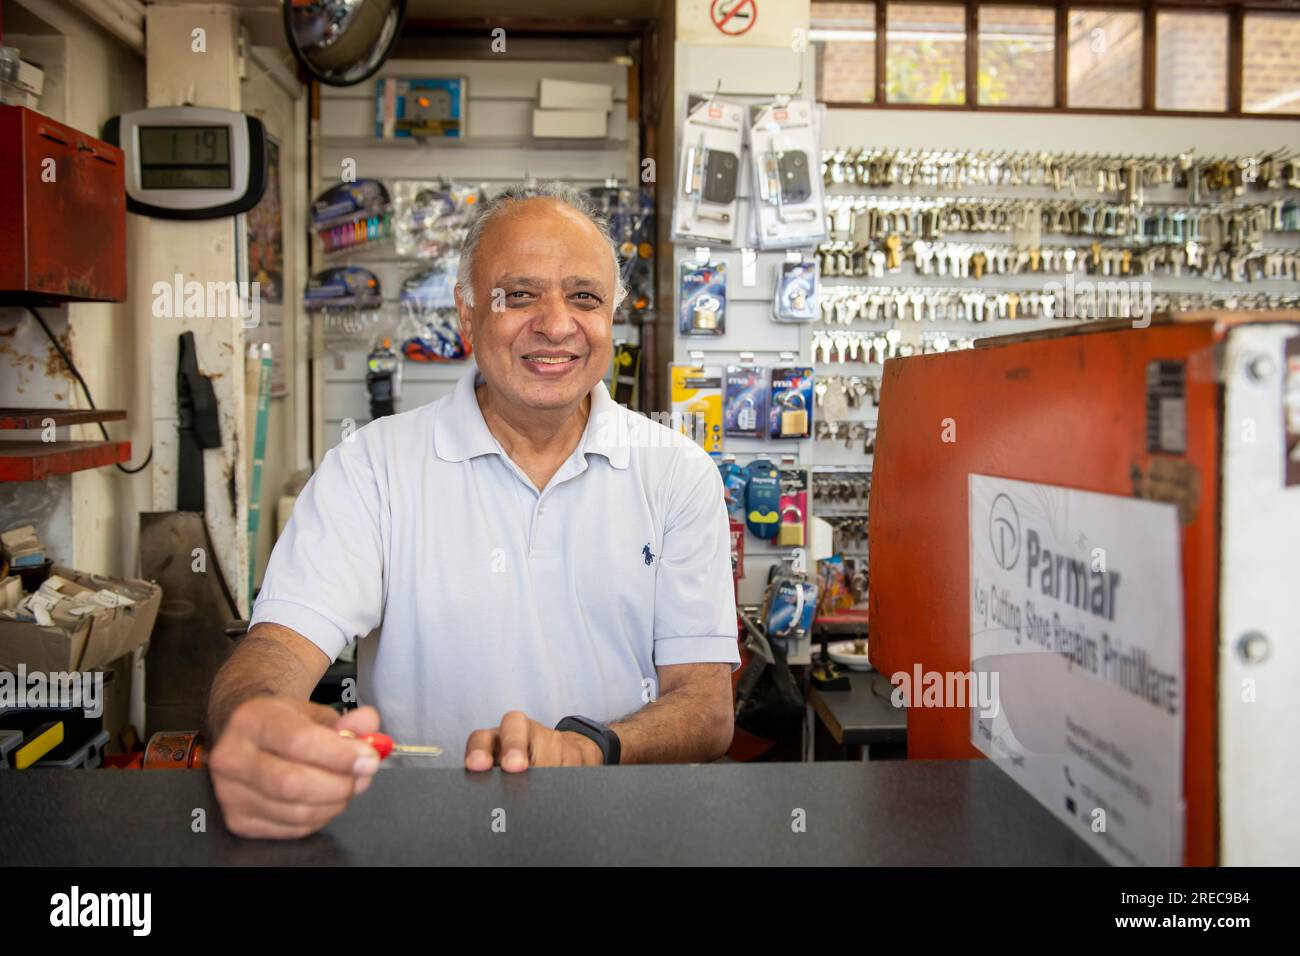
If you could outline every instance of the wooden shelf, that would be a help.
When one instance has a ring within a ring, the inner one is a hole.
[[[124,410],[101,409],[97,410],[80,410],[65,408],[0,407],[0,430],[37,429],[46,427],[46,421],[51,419],[56,427],[78,425],[110,421],[125,420],[127,416]]]
[[[19,440],[0,440],[0,482],[32,481],[128,461],[131,455],[131,443],[127,441],[60,441],[50,442]]]
[[[396,137],[388,139],[360,136],[325,136],[321,138],[324,146],[342,148],[377,148],[405,150],[471,149],[476,148],[499,149],[515,151],[528,149],[549,150],[626,151],[629,141],[603,138],[534,137],[530,135],[518,136],[426,137]]]

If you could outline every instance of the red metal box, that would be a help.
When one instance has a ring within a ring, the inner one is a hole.
[[[870,503],[870,656],[877,669],[888,675],[962,675],[976,670],[974,645],[995,631],[1030,632],[1005,615],[975,620],[981,607],[971,574],[985,542],[1006,546],[1007,568],[1032,569],[1033,541],[1019,549],[1021,512],[1012,542],[991,520],[975,521],[973,479],[1030,483],[1041,496],[1052,488],[1107,495],[1129,514],[1123,498],[1176,505],[1177,544],[1170,563],[1182,586],[1181,678],[1176,719],[1182,721],[1182,862],[1193,865],[1296,862],[1300,855],[1300,824],[1290,823],[1300,766],[1294,710],[1298,639],[1296,542],[1300,536],[1300,313],[1221,313],[1160,317],[1146,330],[1118,323],[986,340],[972,350],[891,360],[885,365]],[[935,693],[937,705],[924,701],[907,711],[909,758],[983,759],[970,704],[959,706]],[[1004,669],[1001,698],[1016,680],[1028,705],[1016,729],[1026,750],[1063,754],[1063,762],[1086,763],[1057,739],[1046,675],[1065,669],[1041,667],[1027,677]],[[1131,560],[1124,567],[1127,609],[1152,606],[1157,569]],[[1105,792],[1045,803],[1051,811],[1085,822]],[[1051,524],[1070,529],[1074,515],[1049,507],[1059,498],[1041,498]],[[1040,614],[1067,606],[1040,588],[1032,596]],[[1063,795],[1075,794],[1075,780],[1049,780]],[[1092,629],[1114,637],[1114,614]],[[1135,758],[1114,787],[1143,769]],[[1064,656],[1055,645],[1035,662]],[[1102,696],[1105,681],[1095,680],[1098,701],[1126,695]],[[1105,541],[1079,542],[1083,554]],[[1069,665],[1092,680],[1076,656]]]
[[[122,150],[24,107],[0,106],[0,302],[123,301],[126,296],[126,203]]]

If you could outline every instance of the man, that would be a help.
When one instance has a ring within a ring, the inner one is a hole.
[[[456,287],[457,310],[477,359],[449,396],[419,409],[374,421],[329,451],[302,494],[269,563],[249,630],[211,688],[210,723],[217,740],[209,762],[215,790],[231,830],[246,836],[296,837],[321,828],[367,787],[379,764],[375,751],[339,730],[362,736],[382,729],[399,741],[463,749],[468,771],[628,762],[709,761],[723,754],[732,736],[730,673],[738,661],[728,528],[719,473],[702,449],[614,404],[601,380],[612,360],[611,321],[622,292],[613,241],[581,195],[558,187],[509,192],[485,204],[466,237]],[[307,700],[324,671],[350,641],[381,628],[357,649],[362,707],[342,717]]]

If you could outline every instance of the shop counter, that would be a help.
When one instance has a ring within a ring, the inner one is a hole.
[[[847,763],[730,764],[539,769],[517,775],[384,766],[369,790],[319,834],[292,842],[237,839],[225,829],[206,770],[31,770],[0,773],[0,862],[13,865],[407,865],[466,864],[797,865],[1102,865],[1101,858],[990,762],[980,760]],[[192,823],[205,817],[206,832],[193,832]]]

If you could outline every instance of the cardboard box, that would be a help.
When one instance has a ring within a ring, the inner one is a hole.
[[[89,590],[108,588],[125,592],[135,601],[132,605],[113,608],[99,608],[61,626],[43,626],[0,617],[0,668],[14,670],[21,663],[30,671],[57,672],[81,671],[107,667],[111,662],[146,642],[152,633],[162,595],[161,586],[141,579],[107,579],[55,566],[52,573],[69,581],[65,593],[76,593],[74,586]],[[56,620],[65,620],[64,616],[56,613]]]
[[[540,138],[602,139],[607,136],[608,126],[608,114],[601,110],[561,109],[533,109],[533,136]]]
[[[39,99],[43,92],[44,80],[44,73],[42,69],[24,60],[19,60],[15,80],[17,85],[33,96]]]
[[[613,87],[608,84],[599,84],[550,79],[541,79],[539,83],[538,106],[544,109],[567,109],[611,111],[613,107]]]

